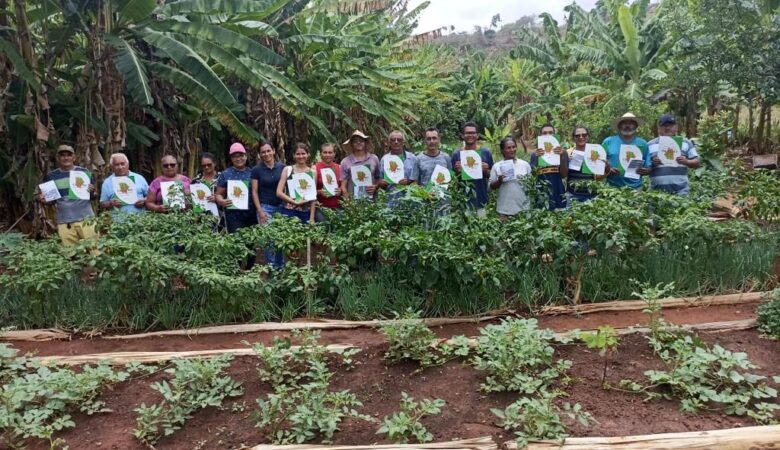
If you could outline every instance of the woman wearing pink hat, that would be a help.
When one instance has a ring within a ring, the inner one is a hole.
[[[229,155],[232,165],[220,173],[217,182],[216,200],[217,204],[225,209],[226,228],[229,233],[233,233],[242,228],[257,225],[257,215],[254,204],[251,200],[250,186],[252,169],[247,164],[248,159],[246,150],[241,143],[233,143],[229,150]]]

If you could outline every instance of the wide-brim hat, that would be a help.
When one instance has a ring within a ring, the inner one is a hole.
[[[631,113],[632,112],[628,112],[612,121],[612,128],[617,129],[619,124],[624,121],[633,121],[637,123],[637,127],[641,127],[645,121]]]
[[[344,148],[349,152],[353,152],[352,151],[351,141],[353,137],[358,136],[366,141],[367,149],[370,145],[370,138],[360,130],[355,130],[350,136],[343,144]]]

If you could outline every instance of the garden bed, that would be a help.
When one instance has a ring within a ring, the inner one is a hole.
[[[504,409],[519,397],[517,393],[486,393],[479,390],[486,376],[460,358],[419,371],[417,362],[388,363],[383,357],[389,348],[385,338],[377,329],[361,329],[322,331],[320,344],[341,344],[357,346],[363,350],[354,357],[354,369],[346,370],[332,358],[330,365],[335,374],[330,385],[330,391],[349,389],[364,405],[357,410],[378,420],[398,410],[402,391],[417,399],[443,399],[446,403],[440,415],[421,420],[437,442],[489,436],[498,444],[513,440],[513,434],[498,426],[492,408]],[[714,412],[684,413],[676,400],[643,401],[642,395],[601,388],[601,376],[604,360],[597,350],[589,349],[582,344],[555,344],[555,358],[571,360],[572,366],[567,372],[572,382],[564,389],[568,395],[555,400],[556,404],[578,403],[598,421],[586,426],[564,419],[571,436],[620,436],[724,429],[756,425],[747,416],[729,416]],[[242,448],[269,442],[251,416],[259,409],[255,400],[272,392],[270,385],[259,380],[257,369],[260,360],[255,356],[236,356],[225,373],[243,385],[244,391],[240,397],[225,399],[220,408],[210,407],[199,411],[171,436],[162,438],[154,447],[159,449]],[[163,397],[149,387],[151,383],[171,378],[167,373],[156,373],[120,383],[100,395],[110,413],[91,415],[74,413],[75,427],[58,434],[73,449],[142,449],[146,447],[133,437],[139,405],[159,403]],[[242,340],[271,344],[273,337],[289,334],[285,332],[174,336],[126,340],[90,339],[78,338],[71,341],[13,342],[14,347],[40,356],[85,354],[111,351],[212,350],[244,347]],[[761,338],[755,329],[722,333],[698,332],[704,343],[722,345],[727,350],[743,352],[761,369],[750,370],[755,374],[769,376],[768,385],[777,388],[770,378],[777,373],[780,350],[777,342]],[[642,380],[644,371],[661,369],[665,366],[649,346],[645,335],[632,334],[621,337],[616,356],[610,359],[606,381],[616,387],[621,379]],[[595,312],[580,316],[551,316],[539,318],[539,327],[562,332],[576,328],[586,329],[609,324],[615,328],[648,324],[648,317],[639,311]],[[685,325],[755,318],[755,304],[664,309],[662,313],[668,322]],[[376,434],[379,425],[345,417],[333,439],[334,443],[344,445],[391,443],[385,436]],[[437,337],[448,338],[456,335],[477,336],[483,324],[468,323],[433,327]],[[48,443],[37,441],[30,448],[48,448]]]

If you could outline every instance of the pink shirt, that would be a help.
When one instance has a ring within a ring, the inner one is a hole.
[[[149,192],[154,193],[156,200],[156,205],[163,205],[162,199],[160,183],[166,181],[175,181],[173,180],[169,180],[162,176],[158,176],[160,177],[155,178],[149,186]],[[181,181],[183,185],[185,194],[188,195],[190,194],[190,179],[183,175],[178,175],[176,181]]]

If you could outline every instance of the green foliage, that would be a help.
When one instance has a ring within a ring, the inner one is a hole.
[[[759,325],[759,330],[763,333],[775,339],[780,339],[780,290],[776,290],[774,294],[774,298],[770,301],[759,306],[757,310],[757,318]]]
[[[550,329],[538,330],[536,319],[504,319],[500,324],[487,326],[481,329],[477,342],[473,364],[476,369],[486,372],[486,380],[480,387],[487,392],[498,392],[513,391],[525,394],[543,394],[553,389],[553,384],[560,378],[565,376],[565,372],[571,367],[571,361],[565,360],[554,361],[555,350],[551,344],[555,337]]]
[[[722,158],[728,147],[727,133],[731,130],[731,125],[734,119],[728,111],[724,111],[716,114],[704,116],[699,122],[698,126],[697,145],[697,151],[704,159]]]
[[[514,402],[503,410],[494,408],[490,411],[499,419],[497,424],[507,430],[514,431],[517,436],[517,442],[518,448],[524,448],[530,439],[541,440],[539,439],[562,440],[568,436],[566,427],[561,418],[561,412],[571,420],[580,422],[583,426],[587,426],[594,420],[590,414],[582,410],[579,404],[572,405],[564,402],[562,411],[554,402],[556,395],[544,395],[539,398],[524,397]]]
[[[616,354],[619,343],[619,338],[615,331],[611,326],[606,325],[604,326],[599,326],[595,332],[585,332],[580,334],[579,337],[586,345],[589,349],[598,349],[600,357],[604,358],[604,367],[602,375],[602,386],[605,382],[608,364],[607,354]]]
[[[767,222],[776,222],[780,221],[780,183],[775,172],[770,171],[763,169],[757,169],[750,171],[743,171],[739,189],[737,193],[737,205],[746,209],[748,216],[752,219]]]
[[[215,358],[178,360],[173,361],[174,367],[165,371],[173,376],[170,381],[166,380],[152,384],[151,388],[159,392],[164,400],[160,403],[147,406],[144,402],[135,411],[138,415],[133,435],[146,445],[153,446],[161,437],[171,435],[199,410],[210,406],[219,407],[225,398],[243,395],[243,389],[239,383],[223,373],[229,366],[233,355],[224,355]]]
[[[780,409],[779,405],[772,403],[777,397],[777,391],[762,381],[767,378],[747,371],[757,368],[748,358],[746,353],[728,351],[718,345],[709,346],[702,342],[698,337],[682,333],[665,331],[651,337],[649,341],[655,352],[668,365],[668,370],[650,370],[645,372],[648,382],[645,386],[630,380],[621,380],[621,386],[632,391],[644,393],[648,399],[680,399],[680,410],[694,413],[704,409],[718,411],[728,415],[749,416],[760,424],[773,423],[775,411]]]
[[[54,437],[55,433],[67,428],[72,428],[76,425],[71,414],[78,411],[88,415],[109,412],[104,402],[98,398],[102,391],[111,385],[124,381],[130,376],[127,371],[114,371],[108,364],[88,365],[82,366],[79,372],[66,368],[42,366],[27,356],[17,357],[17,351],[6,344],[0,344],[0,382],[2,386],[0,393],[0,442],[12,448],[23,448],[30,438],[47,440],[52,448],[64,445],[64,440]]]
[[[446,404],[444,400],[440,399],[423,399],[417,402],[410,396],[406,392],[402,392],[401,396],[400,411],[384,418],[383,423],[376,434],[387,434],[389,439],[398,444],[407,444],[413,439],[419,443],[424,443],[432,441],[434,437],[425,427],[420,420],[426,417],[440,414],[442,409]]]
[[[436,336],[425,323],[421,321],[419,312],[408,310],[401,314],[395,313],[394,322],[383,326],[381,330],[388,342],[389,347],[383,358],[393,363],[405,360],[410,360],[419,362],[422,368],[443,363],[445,359],[434,347],[437,341]]]

